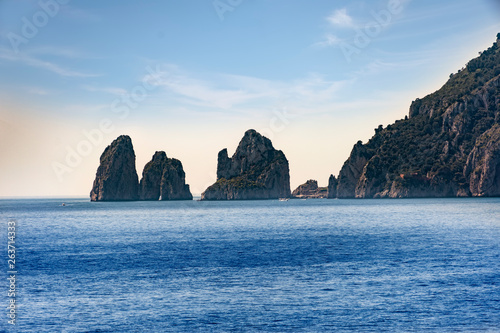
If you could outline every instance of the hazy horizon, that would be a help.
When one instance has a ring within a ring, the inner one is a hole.
[[[89,195],[102,152],[118,135],[129,134],[134,145],[138,175],[157,150],[182,161],[193,196],[197,196],[215,181],[218,151],[226,147],[231,156],[245,131],[251,128],[270,138],[275,148],[283,151],[290,162],[291,190],[309,179],[317,179],[319,186],[326,186],[330,173],[336,176],[357,140],[368,141],[380,123],[385,126],[407,115],[411,102],[439,89],[449,77],[482,51],[491,46],[500,30],[500,4],[495,0],[423,1],[398,0],[374,1],[317,1],[313,5],[305,1],[204,1],[196,5],[175,1],[151,1],[146,5],[134,1],[98,2],[44,0],[20,2],[6,1],[0,3],[2,41],[0,45],[1,90],[0,95],[0,148],[1,160],[0,197],[85,197]]]

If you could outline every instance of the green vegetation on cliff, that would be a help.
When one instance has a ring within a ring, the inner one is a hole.
[[[398,197],[421,196],[463,196],[470,195],[468,175],[464,171],[467,160],[479,137],[495,125],[500,123],[500,41],[496,41],[489,49],[481,53],[479,57],[470,61],[467,66],[451,76],[447,83],[437,91],[412,103],[409,116],[384,128],[381,124],[375,131],[375,135],[360,150],[360,142],[355,148],[349,159],[344,165],[339,177],[339,188],[346,188],[346,183],[355,184],[354,193],[341,192],[344,197]],[[361,171],[359,165],[353,166],[361,160],[364,164]],[[363,153],[363,157],[352,156]]]

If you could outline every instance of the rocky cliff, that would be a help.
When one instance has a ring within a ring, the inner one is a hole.
[[[138,177],[135,164],[135,155],[131,139],[128,136],[122,135],[112,142],[105,150],[101,156],[99,165],[90,195],[92,201],[117,201],[138,200]]]
[[[165,152],[161,151],[162,152],[156,152],[152,158],[152,160],[146,164],[143,170],[142,177],[140,184],[140,200],[159,200],[161,193],[161,182],[164,170],[165,165],[167,160],[167,156]]]
[[[337,198],[353,198],[355,195],[355,190],[359,179],[367,162],[372,156],[360,140],[354,146],[349,158],[344,164],[340,172],[339,177],[337,191]]]
[[[248,130],[244,135],[232,157],[228,157],[227,149],[221,150],[218,155],[217,176],[217,181],[202,193],[202,200],[236,200],[259,199],[269,199],[286,198],[290,197],[290,187],[289,168],[288,161],[282,151],[274,149],[271,141],[254,130]]]
[[[173,158],[168,158],[165,164],[161,180],[160,189],[161,196],[161,200],[192,200],[193,198],[188,185],[185,182],[185,173],[183,169],[182,163],[178,160]]]
[[[307,182],[303,184],[298,186],[292,193],[292,197],[297,198],[327,198],[328,194],[328,189],[325,187],[318,187],[318,184],[316,180],[308,180]]]
[[[417,197],[484,196],[500,196],[500,154],[499,141],[500,107],[500,41],[497,39],[493,46],[468,63],[466,67],[451,75],[447,83],[438,91],[412,103],[408,117],[384,128],[382,125],[375,129],[375,135],[365,144],[358,142],[354,146],[350,156],[341,169],[335,196],[340,198]],[[329,188],[332,198],[335,191],[333,182]]]
[[[337,191],[338,185],[338,181],[336,177],[332,175],[330,175],[328,183],[327,192],[327,198],[337,198],[338,196]]]
[[[487,131],[478,139],[468,158],[464,172],[465,177],[469,180],[471,194],[474,196],[500,196],[500,125],[495,124],[491,129]]]
[[[185,184],[185,175],[182,164],[179,160],[170,158],[169,159],[164,151],[157,151],[154,155],[151,161],[146,164],[143,171],[143,175],[140,184],[140,200],[192,200],[192,195],[189,189],[189,185]]]

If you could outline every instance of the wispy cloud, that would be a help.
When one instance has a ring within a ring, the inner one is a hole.
[[[46,61],[40,60],[35,58],[27,57],[20,57],[19,59],[27,65],[38,68],[47,70],[62,76],[69,77],[97,77],[102,75],[96,74],[92,74],[80,72],[64,68],[56,64]]]
[[[84,9],[69,5],[66,5],[61,7],[61,13],[66,17],[69,19],[74,20],[89,22],[101,21],[102,19],[100,16],[90,11]]]
[[[387,73],[397,71],[405,71],[419,67],[428,64],[431,60],[430,58],[414,56],[412,59],[406,58],[403,59],[403,55],[401,53],[401,58],[396,57],[392,57],[387,54],[386,55],[387,60],[375,59],[357,70],[351,73],[351,77],[359,79],[364,79],[368,76],[374,75],[378,75],[382,73]]]
[[[116,87],[99,87],[88,85],[83,85],[82,88],[87,91],[92,92],[100,92],[118,96],[126,95],[129,92],[125,89]]]
[[[322,48],[325,47],[329,47],[339,45],[343,40],[337,36],[338,28],[354,28],[355,24],[353,18],[348,13],[346,8],[342,8],[334,11],[326,17],[326,20],[329,24],[329,30],[335,29],[335,34],[330,31],[324,34],[323,38],[318,42],[311,45],[314,47],[318,47]]]
[[[105,112],[109,110],[110,105],[105,103],[106,104],[91,104],[84,103],[80,104],[69,104],[64,106],[64,112],[68,114],[76,114],[80,115],[85,114],[102,114],[102,112]]]
[[[199,106],[204,106],[228,109],[236,105],[242,104],[251,98],[251,94],[250,92],[237,89],[228,89],[216,88],[209,82],[194,78],[169,72],[165,72],[161,75],[167,79],[161,81],[159,85],[165,88],[165,90],[188,103]]]
[[[353,80],[330,81],[317,74],[311,74],[306,77],[287,82],[267,80],[253,77],[215,73],[211,74],[204,78],[184,72],[175,66],[167,65],[161,72],[157,73],[155,78],[150,75],[143,78],[149,82],[156,81],[156,85],[163,88],[169,99],[176,99],[180,104],[199,106],[214,109],[229,109],[233,108],[248,109],[258,107],[262,107],[285,102],[291,104],[308,106],[311,110],[316,105],[329,102],[335,99],[341,89],[350,84]]]
[[[342,8],[344,9],[339,9],[334,11],[332,14],[327,17],[327,21],[332,25],[338,27],[353,27],[354,25],[353,19],[347,12],[347,8]]]
[[[88,53],[77,50],[71,48],[45,45],[40,47],[30,48],[24,52],[29,55],[34,57],[39,56],[49,56],[65,58],[72,59],[97,59],[98,57],[88,54]]]
[[[27,66],[33,67],[46,70],[57,74],[61,76],[68,77],[95,77],[102,76],[99,74],[84,73],[65,68],[54,63],[49,61],[44,60],[31,56],[27,54],[15,54],[10,49],[0,48],[0,60],[4,60],[8,61],[21,63]]]
[[[50,95],[51,93],[51,92],[45,89],[38,87],[30,87],[26,89],[29,94],[43,96]]]
[[[329,33],[325,35],[323,40],[314,44],[313,45],[313,46],[324,47],[329,47],[331,46],[338,45],[342,40],[336,36],[330,33]]]

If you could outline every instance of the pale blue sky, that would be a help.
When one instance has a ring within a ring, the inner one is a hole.
[[[324,186],[330,173],[337,174],[356,140],[369,140],[378,124],[386,125],[405,116],[411,101],[434,91],[469,60],[491,45],[500,29],[500,3],[492,0],[293,1],[289,0],[107,1],[50,0],[32,1],[2,0],[0,4],[0,152],[0,196],[41,196],[88,195],[102,151],[119,134],[130,134],[136,149],[138,174],[156,150],[165,150],[168,156],[181,159],[194,195],[198,194],[215,180],[217,152],[226,146],[232,154],[245,129],[254,128],[271,138],[275,147],[284,151],[290,162],[292,189],[312,177]],[[89,140],[85,133],[95,134]]]

